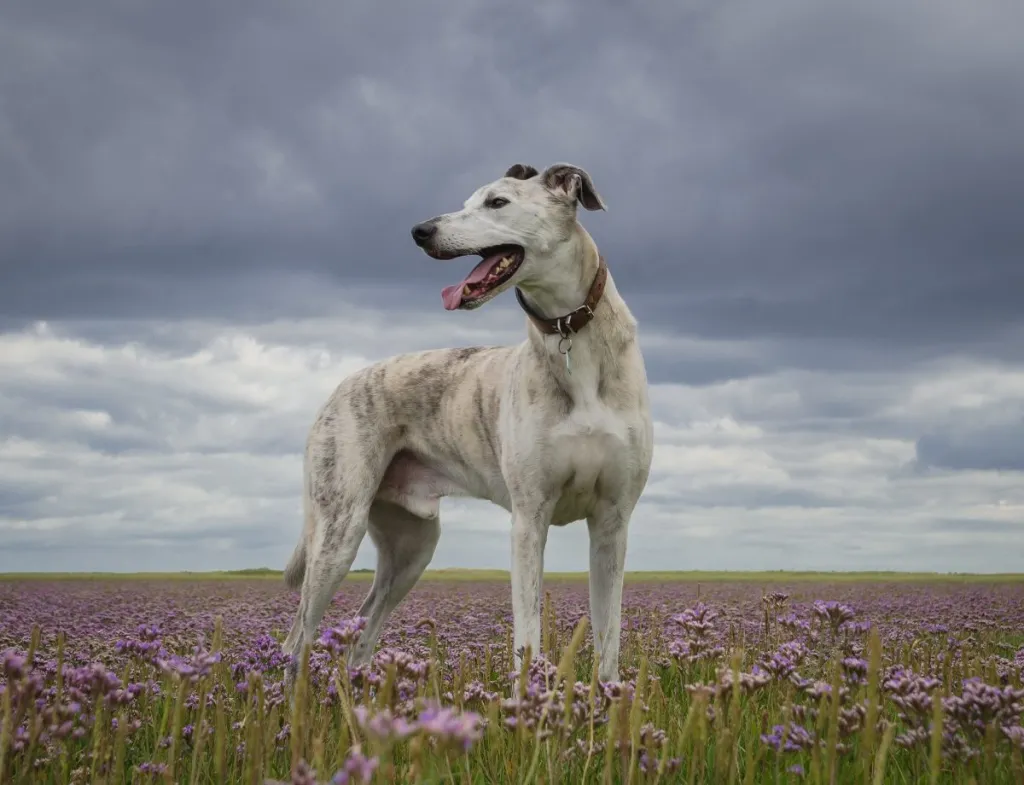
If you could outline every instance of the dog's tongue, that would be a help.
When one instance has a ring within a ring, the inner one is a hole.
[[[500,253],[482,260],[459,285],[445,287],[442,291],[442,300],[446,310],[457,310],[462,302],[464,285],[477,283],[484,279],[490,271],[503,257]]]

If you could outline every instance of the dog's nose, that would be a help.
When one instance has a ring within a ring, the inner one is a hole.
[[[423,222],[416,225],[412,228],[412,236],[417,245],[421,246],[433,237],[437,230],[436,224],[432,222]]]

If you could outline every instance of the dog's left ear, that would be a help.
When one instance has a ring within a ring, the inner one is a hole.
[[[562,193],[568,197],[577,200],[586,210],[606,210],[606,206],[596,190],[588,173],[580,167],[568,164],[556,164],[546,169],[541,178],[542,182],[549,190]]]
[[[518,163],[512,165],[503,176],[521,180],[526,180],[538,175],[538,170],[531,166]]]

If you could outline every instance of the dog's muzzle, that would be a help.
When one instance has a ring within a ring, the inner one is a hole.
[[[427,221],[416,224],[412,229],[411,233],[415,243],[421,248],[434,237],[437,231],[437,224],[432,221]]]

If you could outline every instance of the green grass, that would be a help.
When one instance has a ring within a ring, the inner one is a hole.
[[[741,582],[764,583],[821,582],[831,583],[882,582],[927,583],[1011,583],[1024,582],[1024,573],[956,573],[877,571],[630,571],[625,574],[625,581],[631,583],[656,582]],[[279,581],[283,579],[283,571],[266,568],[254,568],[241,570],[198,572],[16,572],[0,573],[0,581],[39,580],[203,580],[260,579]],[[447,568],[426,571],[420,580],[435,581],[510,581],[508,570]],[[587,581],[587,572],[546,572],[545,581]],[[371,569],[352,570],[346,577],[350,580],[369,580],[374,576]]]

